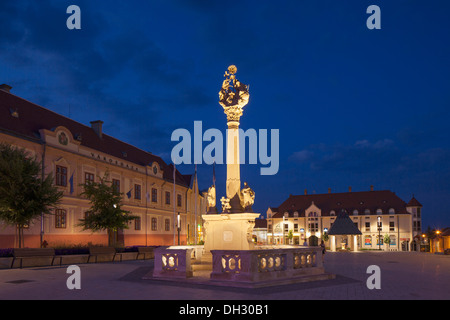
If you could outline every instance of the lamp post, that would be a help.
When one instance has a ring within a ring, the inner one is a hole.
[[[379,234],[378,240],[379,250],[381,250],[381,233],[382,227],[381,218],[379,215],[377,218],[377,226]]]
[[[180,245],[180,228],[181,230],[180,212],[178,212],[177,219],[177,224],[178,240],[178,245]]]

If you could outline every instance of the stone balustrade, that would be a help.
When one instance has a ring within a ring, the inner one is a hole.
[[[212,250],[213,262],[213,270],[211,274],[211,280],[222,281],[228,281],[246,283],[266,283],[275,281],[281,283],[284,279],[288,282],[308,281],[308,277],[317,280],[318,276],[322,275],[329,276],[324,273],[321,248],[315,247],[309,248],[293,248],[273,249],[251,250]]]
[[[153,277],[158,278],[188,278],[193,276],[191,265],[191,258],[193,249],[177,249],[161,247],[154,250],[154,257],[155,255]]]

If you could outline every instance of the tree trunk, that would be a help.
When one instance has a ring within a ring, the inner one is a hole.
[[[23,226],[21,225],[17,225],[16,228],[16,239],[17,237],[16,244],[18,239],[18,248],[22,248],[23,244]]]

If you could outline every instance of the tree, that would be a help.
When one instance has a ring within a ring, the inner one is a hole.
[[[51,210],[56,207],[63,195],[54,184],[54,177],[51,173],[44,178],[41,162],[36,157],[31,157],[25,149],[21,149],[2,143],[0,146],[0,220],[4,221],[5,223],[16,227],[16,241],[18,237],[18,247],[21,248],[24,243],[23,229],[44,214],[52,214]]]
[[[390,237],[387,233],[386,235],[385,233],[384,240],[383,242],[388,246],[390,245]]]
[[[91,182],[87,181],[81,185],[84,191],[80,195],[85,196],[91,203],[91,208],[87,211],[84,219],[80,219],[80,225],[85,230],[90,230],[93,232],[102,231],[106,230],[111,237],[108,238],[108,244],[111,246],[116,246],[117,232],[122,229],[128,229],[128,223],[137,217],[130,215],[130,212],[122,209],[122,199],[123,193],[120,193],[108,180],[109,174],[107,171],[103,177],[98,177],[101,182]]]

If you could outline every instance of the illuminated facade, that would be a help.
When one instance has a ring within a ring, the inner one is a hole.
[[[419,250],[419,244],[421,233],[421,221],[422,205],[413,197],[407,204],[391,191],[374,191],[372,186],[371,191],[357,192],[338,193],[314,194],[292,195],[277,208],[268,208],[267,213],[268,244],[299,244],[318,245],[325,232],[329,230],[340,212],[345,211],[362,234],[357,236],[357,249],[377,249],[401,251]],[[354,243],[346,237],[336,236],[338,245],[343,248],[354,249]],[[389,237],[389,245],[384,242],[385,236]],[[378,231],[378,221],[381,221],[381,229]],[[329,239],[324,243],[330,248]]]
[[[65,193],[61,203],[53,214],[33,222],[24,232],[26,247],[38,247],[44,239],[50,246],[76,244],[108,244],[108,232],[82,231],[77,225],[91,205],[87,200],[79,196],[82,191],[79,185],[87,181],[96,181],[108,171],[110,180],[123,194],[123,208],[139,218],[130,223],[129,228],[119,231],[118,241],[126,246],[137,245],[169,245],[178,244],[178,214],[180,218],[180,244],[192,243],[201,240],[202,227],[201,214],[206,211],[204,197],[199,193],[195,175],[184,175],[175,169],[175,188],[173,165],[168,165],[159,157],[102,133],[102,121],[93,121],[88,127],[14,95],[9,92],[10,87],[3,85],[0,91],[0,142],[24,148],[43,162],[45,174],[53,173],[57,187]],[[0,221],[0,247],[15,247],[15,227],[3,225]]]

